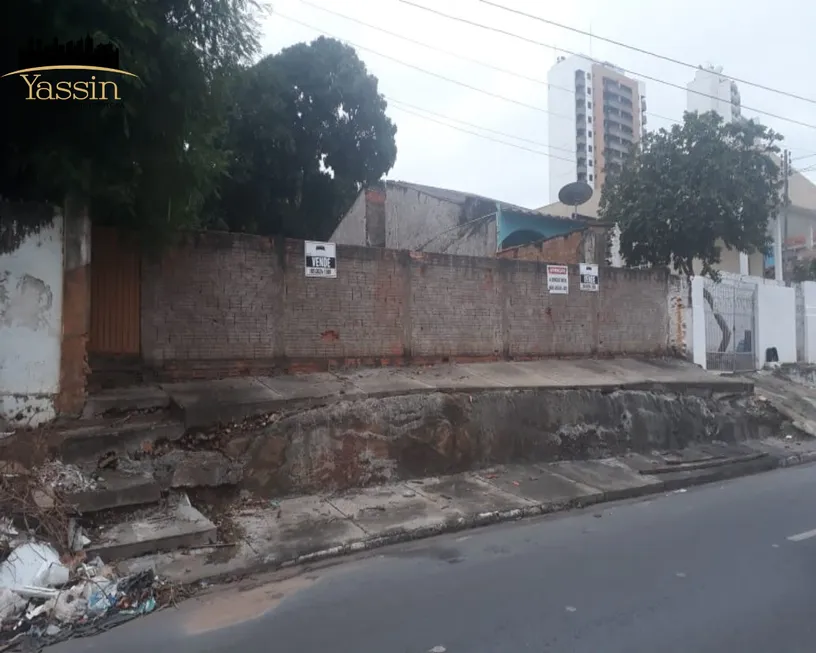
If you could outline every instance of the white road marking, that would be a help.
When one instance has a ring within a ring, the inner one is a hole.
[[[676,575],[679,578],[684,578],[686,577],[686,573],[682,572],[677,572]]]
[[[794,542],[798,542],[812,538],[816,536],[816,529],[804,532],[794,535],[788,537],[787,540]]]
[[[566,608],[565,608],[567,612],[576,612],[577,610],[578,609],[572,606],[566,606]]]
[[[779,548],[779,545],[777,544],[772,544],[772,548]]]

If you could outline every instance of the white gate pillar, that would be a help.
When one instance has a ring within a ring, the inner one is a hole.
[[[806,281],[801,283],[804,302],[804,363],[816,364],[816,282]]]
[[[704,293],[704,279],[700,276],[692,277],[691,284],[692,326],[691,344],[692,348],[692,359],[695,364],[700,365],[703,369],[707,369],[706,317]]]

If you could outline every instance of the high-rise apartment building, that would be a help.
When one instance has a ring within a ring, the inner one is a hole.
[[[565,185],[576,180],[586,181],[598,196],[607,172],[622,165],[624,155],[640,137],[646,121],[645,113],[646,107],[643,83],[627,76],[623,70],[609,63],[598,63],[588,58],[576,55],[565,58],[561,56],[548,73],[549,143],[550,147],[549,174],[550,202],[558,202],[558,191]]]
[[[717,112],[726,121],[737,120],[741,118],[741,99],[736,83],[722,75],[722,66],[709,66],[698,68],[693,80],[687,84],[687,109],[691,112],[705,113],[711,111]]]

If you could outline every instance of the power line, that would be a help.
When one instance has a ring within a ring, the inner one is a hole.
[[[524,102],[475,86],[466,83],[456,79],[439,74],[370,48],[356,44],[346,39],[341,38],[331,33],[299,20],[275,11],[274,15],[344,42],[359,50],[366,51],[412,69],[448,82],[525,108],[556,117],[572,120],[571,116],[553,113],[541,107]]]
[[[490,141],[543,156],[554,159],[565,161],[574,164],[575,160],[553,155],[549,153],[499,139],[453,125],[415,111],[396,105],[393,107],[404,112],[440,125]]]
[[[549,144],[485,127],[443,114],[440,114],[420,106],[415,105],[395,98],[387,95],[383,95],[389,102],[399,106],[402,105],[411,109],[429,114],[436,117],[465,125],[474,128],[498,135],[543,147],[563,151],[572,154],[575,150],[549,145]]]
[[[554,49],[575,56],[579,56],[603,66],[603,62],[588,56],[559,47],[553,46],[522,35],[499,28],[456,16],[451,15],[429,7],[415,3],[409,0],[398,0],[399,2],[442,17],[490,31],[502,34],[539,46]],[[687,88],[678,84],[631,70],[629,74],[648,80],[713,99],[720,99],[715,96]],[[743,109],[812,129],[816,129],[815,125],[755,108],[742,105]]]
[[[494,65],[484,61],[466,56],[459,53],[417,40],[378,26],[324,7],[306,0],[299,0],[302,4],[360,25],[426,48],[469,62],[534,83],[549,87],[550,85],[547,81],[525,75],[512,70]],[[572,92],[575,90],[564,87],[555,87]]]
[[[483,4],[560,28],[613,44],[636,52],[650,56],[675,64],[696,70],[700,66],[648,50],[577,28],[554,21],[488,0],[477,0]],[[722,76],[732,81],[810,103],[816,104],[816,100],[747,80],[723,74]]]
[[[420,46],[456,58],[485,67],[492,70],[547,87],[549,91],[553,89],[564,91],[574,95],[575,89],[552,84],[545,80],[525,75],[509,69],[497,66],[481,60],[469,57],[453,51],[430,44],[398,33],[327,8],[306,0],[299,0],[302,4],[349,21]],[[681,122],[680,120],[653,113],[647,115],[671,122]]]

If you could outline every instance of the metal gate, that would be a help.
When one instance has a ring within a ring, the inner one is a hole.
[[[706,334],[706,353],[707,369],[715,371],[735,372],[756,370],[756,284],[734,280],[724,280],[717,283],[705,278],[703,287]]]
[[[140,273],[141,259],[138,248],[133,240],[113,229],[95,226],[92,232],[91,287],[91,305],[89,350],[91,354],[110,356],[138,356],[140,352]]]

